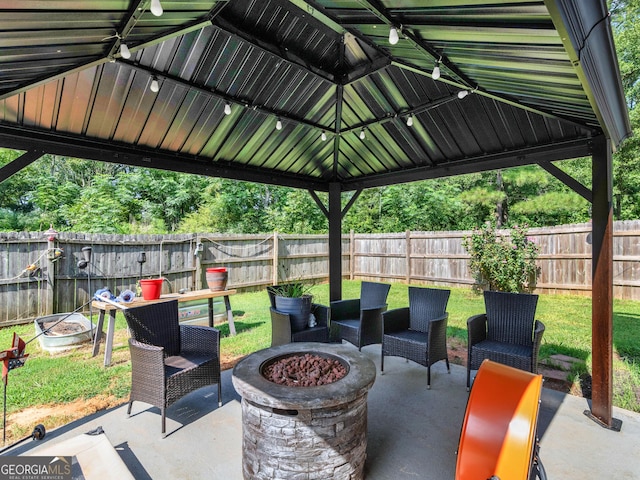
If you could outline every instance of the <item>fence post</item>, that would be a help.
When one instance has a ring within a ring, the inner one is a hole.
[[[407,229],[405,233],[406,237],[406,257],[405,259],[406,277],[405,279],[407,284],[410,284],[411,276],[411,231]]]
[[[56,234],[51,232],[48,237],[46,257],[47,261],[46,276],[46,301],[44,302],[45,312],[47,315],[54,314],[55,283],[55,267],[54,254]]]
[[[204,254],[204,249],[200,250],[199,246],[202,245],[203,237],[196,237],[196,241],[195,262],[195,274],[194,289],[199,290],[203,289],[202,274],[202,258]]]
[[[273,239],[273,265],[272,282],[273,286],[278,284],[278,260],[279,262],[278,255],[279,245],[278,232],[274,230]]]
[[[354,231],[352,228],[350,231],[349,255],[349,276],[350,280],[354,280],[354,256],[355,248],[354,235]]]

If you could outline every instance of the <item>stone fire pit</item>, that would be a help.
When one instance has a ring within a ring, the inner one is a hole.
[[[243,443],[243,473],[246,480],[310,478],[314,479],[362,479],[367,446],[367,394],[375,379],[375,365],[350,345],[314,343],[292,343],[255,352],[238,363],[234,369],[232,380],[235,388],[242,397]],[[266,379],[262,373],[268,365],[289,355],[303,355],[307,353],[340,361],[347,369],[347,375],[331,384],[308,387],[279,385]]]

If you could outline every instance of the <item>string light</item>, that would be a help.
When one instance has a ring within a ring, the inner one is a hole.
[[[359,138],[362,140],[363,140],[367,137],[366,136],[364,128],[362,128],[359,134]]]
[[[323,131],[321,135],[321,139],[322,141],[326,141],[327,140],[327,136],[325,132]]]
[[[121,43],[120,46],[120,53],[123,59],[128,59],[131,57],[131,53],[126,43]]]
[[[163,8],[160,2],[160,0],[151,0],[151,4],[150,9],[151,13],[155,16],[161,16],[163,13]]]
[[[409,127],[413,126],[413,115],[411,114],[407,117],[406,124]]]
[[[230,115],[232,113],[231,106],[229,102],[228,101],[225,105],[224,110],[224,114],[226,115]]]
[[[457,94],[458,98],[461,99],[465,98],[469,93],[469,91],[467,90],[460,90]]]
[[[276,125],[276,129],[279,130],[283,129],[282,128],[282,123],[279,117],[277,117]]]
[[[399,36],[398,31],[393,25],[390,29],[389,36],[389,42],[392,46],[397,44],[399,40]]]
[[[157,93],[158,92],[160,87],[157,78],[154,76],[150,85],[150,90],[155,93]]]
[[[437,80],[440,78],[441,74],[440,66],[440,61],[438,60],[436,60],[432,73],[432,78],[433,80]]]

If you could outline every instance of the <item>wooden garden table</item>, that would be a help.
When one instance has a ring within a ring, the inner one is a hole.
[[[224,301],[231,336],[236,334],[235,326],[229,299],[229,296],[235,294],[236,290],[211,291],[210,289],[202,289],[204,290],[189,291],[182,294],[178,293],[162,294],[158,300],[145,300],[140,297],[136,297],[131,303],[124,303],[119,307],[111,303],[94,300],[92,303],[93,308],[99,309],[99,316],[93,346],[92,357],[95,357],[99,352],[105,313],[109,311],[109,321],[107,327],[107,332],[105,342],[104,366],[110,366],[115,326],[116,311],[120,308],[136,307],[170,300],[177,299],[179,303],[190,301],[207,299],[209,310],[209,326],[213,327],[214,323],[213,298],[220,297],[224,297]]]

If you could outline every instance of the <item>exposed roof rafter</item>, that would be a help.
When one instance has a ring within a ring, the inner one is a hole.
[[[211,22],[215,27],[228,34],[240,38],[254,47],[282,60],[292,64],[321,79],[335,84],[335,76],[332,74],[321,69],[308,64],[305,60],[299,57],[277,45],[259,39],[248,34],[222,18],[219,17]]]
[[[173,75],[133,62],[121,59],[117,62],[137,71],[144,72],[159,79],[164,79],[173,83],[204,94],[208,96],[219,98],[227,102],[233,103],[245,108],[275,116],[288,121],[322,131],[328,131],[327,127],[316,123],[310,122],[302,118],[292,116],[286,112],[271,109],[262,105],[255,104],[245,99],[232,96],[222,92],[200,86]]]
[[[422,39],[413,34],[409,29],[403,28],[402,24],[393,19],[383,5],[377,0],[355,0],[366,8],[388,26],[399,28],[404,39],[410,42],[415,49],[423,53],[432,61],[437,61],[449,71],[453,73],[458,80],[449,80],[442,76],[439,80],[461,89],[465,89],[500,102],[505,103],[532,112],[570,122],[580,127],[593,129],[593,127],[575,121],[549,111],[529,106],[515,99],[493,93],[484,89],[462,71],[442,53],[438,51]],[[393,64],[402,68],[408,69],[426,76],[433,76],[428,71],[394,59]]]
[[[433,109],[443,105],[452,101],[456,101],[460,100],[456,94],[447,95],[434,100],[403,111],[388,115],[383,118],[365,122],[358,124],[340,131],[340,134],[345,134],[357,131],[363,128],[369,128],[376,125],[381,125],[397,119],[403,116],[416,115]]]
[[[474,157],[451,161],[434,166],[414,168],[405,173],[399,172],[378,175],[370,178],[362,177],[356,179],[343,181],[343,190],[353,190],[439,178],[464,174],[481,172],[527,165],[544,161],[553,161],[571,158],[577,158],[590,155],[592,151],[592,145],[580,139],[529,147],[507,152],[486,155],[481,158]]]

